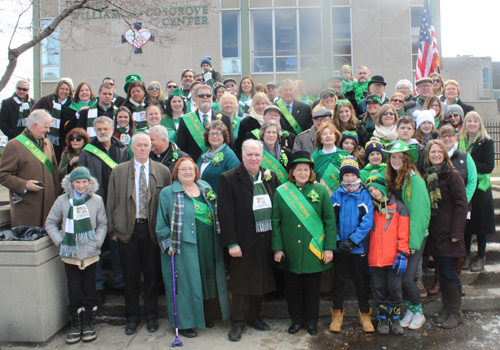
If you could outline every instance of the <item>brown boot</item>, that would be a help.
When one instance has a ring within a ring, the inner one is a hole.
[[[440,276],[438,268],[436,266],[435,271],[435,279],[434,283],[430,289],[428,290],[428,294],[431,295],[435,295],[439,293],[441,289],[440,284]]]
[[[426,298],[428,293],[427,292],[423,284],[423,282],[422,278],[418,278],[414,280],[414,282],[416,285],[419,291],[420,297],[422,298]]]
[[[330,332],[340,332],[344,314],[344,309],[340,310],[337,310],[331,309],[332,319],[332,321],[329,327]]]
[[[461,280],[461,273],[464,259],[462,256],[459,260],[457,267],[457,274],[459,279]],[[464,296],[466,295],[465,290],[462,283],[462,296]]]
[[[370,333],[375,331],[371,318],[372,309],[370,309],[368,313],[365,313],[361,312],[358,308],[358,315],[360,319],[361,324],[363,327],[363,331],[367,333]]]

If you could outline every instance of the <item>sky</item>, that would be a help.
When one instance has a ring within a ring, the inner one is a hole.
[[[441,27],[442,31],[440,44],[443,57],[454,57],[458,55],[491,56],[494,61],[500,61],[500,50],[498,29],[499,25],[500,0],[441,0]],[[32,49],[20,56],[16,70],[8,85],[0,94],[0,101],[12,95],[17,80],[26,78],[33,79],[33,70]],[[0,31],[0,75],[4,72],[7,62],[7,47],[10,37]],[[7,7],[11,6],[13,0],[0,0],[0,8],[5,8],[7,12],[0,12],[0,17],[9,11]],[[25,41],[28,37],[25,32],[15,36],[14,46]]]

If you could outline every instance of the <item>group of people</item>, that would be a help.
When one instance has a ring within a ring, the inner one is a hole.
[[[422,283],[422,256],[435,264],[436,281],[428,292],[441,293],[443,307],[435,321],[445,328],[456,328],[461,322],[461,269],[484,270],[487,235],[495,232],[493,201],[489,175],[494,167],[494,147],[480,115],[460,100],[459,84],[453,80],[444,81],[437,72],[416,81],[414,91],[410,80],[400,80],[392,97],[385,96],[386,80],[362,65],[354,75],[349,65],[328,79],[317,97],[309,93],[303,81],[284,80],[281,84],[254,84],[251,77],[223,80],[208,56],[201,59],[201,75],[188,68],[181,73],[181,85],[169,80],[164,93],[159,82],[144,83],[137,74],[126,76],[124,99],[116,94],[114,79],[105,77],[95,97],[89,84],[82,81],[74,92],[72,79],[61,78],[54,92],[35,102],[29,96],[29,84],[19,80],[14,95],[1,103],[0,128],[10,138],[0,161],[0,183],[11,191],[11,225],[43,226],[59,249],[67,277],[71,326],[66,339],[68,344],[96,339],[94,322],[98,305],[105,302],[101,247],[107,239],[111,252],[114,288],[123,289],[125,297],[126,334],[134,334],[144,316],[148,332],[158,331],[158,296],[163,276],[170,324],[186,338],[198,336],[196,330],[215,326],[207,315],[215,304],[224,320],[231,318],[230,341],[239,341],[247,325],[264,332],[270,329],[260,315],[264,296],[277,291],[285,296],[292,324],[287,332],[295,334],[304,327],[311,336],[318,333],[321,276],[332,269],[330,332],[341,332],[346,285],[352,272],[359,306],[358,316],[365,332],[375,332],[369,300],[373,294],[377,310],[377,332],[403,334],[403,328],[418,329],[425,323],[421,298],[428,294]],[[476,261],[471,262],[471,235],[477,234],[478,251]],[[141,273],[144,277],[142,313],[139,304]]]

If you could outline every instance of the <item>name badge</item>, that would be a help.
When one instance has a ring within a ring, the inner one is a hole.
[[[146,121],[146,111],[142,111],[140,112],[134,112],[133,115],[134,121],[139,122]]]
[[[73,209],[75,209],[74,212],[75,217],[74,218],[75,220],[79,220],[87,218],[90,218],[89,210],[85,204],[82,205],[78,206],[77,206]]]
[[[54,102],[53,103],[53,108],[58,109],[56,110],[61,110],[61,104]]]
[[[51,123],[50,127],[53,128],[59,129],[60,125],[60,120],[55,118],[53,118],[51,119]]]
[[[253,208],[254,212],[256,210],[268,208],[272,208],[272,204],[270,198],[268,194],[264,194],[266,195],[258,195],[253,197]]]

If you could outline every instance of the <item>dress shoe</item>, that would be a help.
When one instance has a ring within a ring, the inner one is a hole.
[[[231,341],[237,341],[241,340],[242,328],[237,326],[235,327],[231,327],[231,328],[228,334],[228,339]]]
[[[318,331],[317,330],[317,326],[315,325],[308,325],[307,328],[307,332],[311,335],[313,336],[316,335]]]
[[[299,329],[300,331],[301,325],[297,324],[293,324],[289,327],[288,332],[290,334],[294,334],[298,333]]]
[[[136,333],[139,324],[137,323],[139,322],[128,322],[125,328],[125,334],[127,335],[131,335],[135,333]]]
[[[189,328],[191,329],[179,329],[179,334],[187,338],[193,338],[197,336],[197,332],[193,329]]]
[[[99,289],[95,292],[97,292],[97,301],[98,305],[102,305],[105,304],[105,293],[104,289]]]
[[[258,318],[256,318],[252,324],[254,328],[255,329],[259,331],[268,331],[269,329],[269,325],[262,320]]]
[[[146,327],[148,332],[153,333],[157,331],[159,327],[158,328],[158,324],[157,320],[153,320],[151,319],[146,321]]]
[[[206,328],[213,328],[215,326],[213,321],[209,319],[205,319],[205,322]]]

